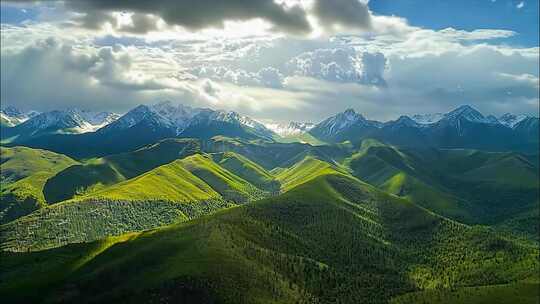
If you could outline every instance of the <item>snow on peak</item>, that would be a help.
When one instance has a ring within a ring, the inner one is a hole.
[[[445,114],[441,113],[425,114],[417,114],[412,116],[412,118],[416,123],[424,125],[436,123],[442,120],[449,121],[455,121],[459,119],[465,119],[472,122],[486,123],[495,124],[499,122],[495,117],[491,116],[484,117],[480,112],[468,105],[463,105]]]
[[[14,126],[18,125],[39,114],[39,112],[34,111],[24,112],[13,106],[9,106],[0,110],[0,116],[3,122],[4,122],[9,126]]]
[[[500,124],[499,120],[494,116],[493,115],[489,115],[485,117],[487,123],[494,124]]]
[[[430,124],[435,123],[441,120],[444,116],[444,114],[440,113],[435,113],[431,114],[418,114],[414,115],[411,117],[416,123],[421,124]]]
[[[145,119],[152,114],[152,110],[148,106],[144,105],[140,105],[135,108],[131,110],[119,118],[114,122],[99,130],[120,130],[127,129],[137,124]]]
[[[358,124],[367,125],[374,125],[373,123],[365,119],[362,115],[357,113],[352,109],[348,109],[343,112],[329,118],[320,123],[316,126],[324,135],[329,136],[337,134],[344,130],[345,130],[352,126]]]
[[[269,130],[263,125],[248,117],[243,116],[235,112],[217,111],[201,108],[194,108],[169,101],[164,101],[151,106],[141,105],[133,109],[104,129],[126,129],[138,124],[143,121],[148,121],[154,126],[173,130],[178,136],[189,126],[204,124],[208,124],[213,121],[219,121],[242,125],[253,128],[259,131],[269,132]]]
[[[307,132],[312,129],[315,125],[312,123],[291,122],[287,124],[267,124],[266,127],[271,130],[275,133],[283,137],[298,135]]]
[[[1,110],[2,113],[10,117],[13,117],[20,118],[24,116],[24,113],[17,108],[13,106],[7,106]]]
[[[465,119],[472,122],[487,123],[489,123],[489,120],[484,117],[480,112],[468,105],[463,105],[465,106],[461,106],[454,110],[444,115],[444,119],[451,120],[461,119]]]
[[[71,129],[75,131],[87,129],[89,124],[79,114],[74,111],[70,110],[53,110],[55,111],[45,112],[40,114],[28,120],[20,125],[20,127],[31,130],[33,134],[37,133],[43,130],[57,131],[61,131]]]
[[[86,121],[92,125],[97,126],[103,126],[111,123],[117,120],[117,119],[121,116],[115,113],[105,111],[101,112],[94,112],[87,110],[83,110],[78,113],[86,120]]]
[[[498,118],[498,121],[502,124],[508,127],[513,128],[519,123],[524,120],[528,118],[530,116],[524,115],[515,115],[510,113],[506,113]]]

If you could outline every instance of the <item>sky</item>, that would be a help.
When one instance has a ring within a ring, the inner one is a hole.
[[[1,1],[1,81],[0,100],[3,106],[11,105],[27,110],[43,111],[75,107],[83,109],[123,113],[140,104],[152,104],[168,100],[192,106],[236,111],[264,122],[310,121],[316,122],[350,107],[372,119],[389,120],[404,115],[445,112],[466,103],[486,114],[500,115],[508,112],[539,116],[539,0],[429,0],[231,0],[225,1],[199,0],[109,1],[105,0],[39,1]]]

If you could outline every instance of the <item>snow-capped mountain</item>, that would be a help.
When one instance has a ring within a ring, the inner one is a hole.
[[[485,117],[487,122],[487,123],[494,124],[500,124],[499,120],[493,115],[489,115]]]
[[[39,114],[39,112],[34,111],[24,112],[12,106],[8,106],[0,111],[0,120],[3,126],[12,127],[18,125]]]
[[[391,121],[384,123],[384,127],[395,129],[397,129],[405,127],[417,128],[421,126],[422,125],[418,123],[410,117],[409,116],[401,115],[397,120]]]
[[[109,124],[117,120],[120,116],[119,114],[114,113],[105,111],[101,112],[95,112],[87,110],[79,110],[78,113],[84,120],[93,126],[99,128]]]
[[[318,124],[311,129],[310,133],[314,134],[323,138],[328,138],[333,137],[339,134],[348,132],[353,130],[351,129],[376,128],[381,127],[382,123],[376,121],[372,121],[368,120],[362,115],[356,112],[352,109],[348,109],[343,112],[329,118]]]
[[[19,124],[23,122],[24,121],[19,120],[18,118],[9,116],[2,112],[0,112],[0,122],[2,126],[12,127]]]
[[[243,116],[235,112],[229,112],[225,111],[200,108],[194,108],[180,104],[175,104],[169,101],[165,101],[154,105],[141,105],[133,109],[114,122],[99,130],[99,132],[112,132],[116,130],[124,130],[142,124],[144,124],[155,131],[158,130],[167,130],[171,132],[176,136],[183,134],[189,128],[191,134],[195,128],[209,128],[217,127],[215,123],[223,123],[251,129],[256,133],[264,134],[271,137],[271,131],[266,128],[263,124],[257,122],[249,117]]]
[[[180,135],[194,137],[192,136],[209,137],[222,133],[231,136],[245,136],[250,137],[254,136],[268,139],[272,138],[273,132],[260,123],[250,118],[233,111],[230,112],[218,110],[216,111],[208,109],[196,109],[198,111],[189,122],[185,129],[178,133]]]
[[[68,132],[79,133],[91,129],[91,124],[86,121],[82,116],[78,114],[78,110],[53,110],[55,111],[45,112],[40,114],[15,127],[18,131],[24,131],[24,136],[35,135],[44,132]]]
[[[481,123],[490,123],[490,120],[485,117],[478,111],[470,106],[466,105],[460,107],[444,115],[444,117],[438,122],[445,121],[452,122],[456,122],[462,119],[472,122]]]
[[[524,120],[530,117],[526,115],[515,115],[510,113],[506,113],[498,118],[498,121],[502,124],[508,127],[513,128],[519,123]]]
[[[340,113],[325,120],[309,131],[311,135],[320,140],[332,143],[348,141],[352,143],[357,143],[366,138],[372,138],[396,145],[417,147],[424,146],[451,148],[466,148],[496,150],[506,150],[516,147],[529,149],[533,143],[538,141],[535,137],[538,119],[522,124],[519,133],[516,127],[512,129],[501,123],[499,119],[492,115],[485,116],[471,106],[465,105],[444,114],[422,115],[414,115],[414,119],[403,115],[399,119],[383,123],[366,119],[361,115],[351,110]]]
[[[411,119],[415,121],[416,123],[421,124],[430,124],[435,123],[442,119],[445,115],[442,113],[435,113],[431,114],[417,114],[412,116]]]
[[[175,104],[170,101],[164,101],[149,107],[151,110],[163,117],[171,124],[176,127],[176,133],[178,134],[182,132],[182,130],[186,128],[192,118],[203,109],[195,109],[191,107],[180,104]]]
[[[302,134],[307,132],[311,130],[316,124],[310,123],[291,122],[287,124],[267,124],[266,127],[271,130],[275,133],[283,137],[294,136]]]
[[[8,138],[12,138],[21,141],[27,140],[33,137],[49,134],[75,134],[93,132],[117,118],[117,115],[109,112],[94,112],[75,109],[68,109],[64,110],[57,110],[41,113],[25,120],[25,121],[4,130],[1,137]],[[8,112],[13,115],[19,115],[12,109]],[[26,113],[26,117],[32,116],[36,112]]]
[[[485,116],[475,109],[468,105],[464,105],[459,107],[454,110],[447,113],[420,114],[414,115],[410,118],[419,124],[425,125],[437,123],[443,120],[448,121],[454,122],[460,119],[464,119],[468,121],[480,123],[485,123],[496,124],[500,123],[496,117],[492,115]]]

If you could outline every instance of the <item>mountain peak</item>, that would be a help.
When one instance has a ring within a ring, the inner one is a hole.
[[[450,112],[446,114],[445,115],[445,119],[452,120],[461,119],[461,118],[474,122],[485,122],[483,123],[489,122],[481,113],[472,107],[468,105],[463,105]]]
[[[336,115],[335,117],[339,117],[339,119],[343,119],[347,121],[352,121],[365,120],[364,116],[358,113],[353,109],[352,108],[348,108],[343,112]]]
[[[404,115],[401,115],[396,121],[396,122],[401,123],[403,123],[415,125],[416,123],[415,121],[408,116]]]
[[[345,114],[352,115],[356,114],[355,110],[352,108],[347,108],[343,113]]]
[[[17,108],[13,106],[8,106],[4,108],[3,107],[2,112],[9,116],[14,117],[19,117],[19,116],[23,115],[22,111],[21,111]]]
[[[509,113],[505,113],[498,118],[498,121],[502,124],[508,127],[513,128],[518,124],[529,117],[530,116],[524,115],[517,115]]]

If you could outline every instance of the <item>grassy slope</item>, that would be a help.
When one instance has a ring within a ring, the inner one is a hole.
[[[130,152],[108,156],[102,158],[90,160],[80,165],[71,167],[61,172],[47,181],[44,190],[45,198],[50,202],[57,202],[69,199],[79,194],[86,194],[134,177],[175,160],[200,151],[200,145],[198,141],[190,139],[166,139],[155,144]]]
[[[136,177],[62,203],[52,205],[46,209],[31,214],[0,228],[3,249],[13,251],[38,250],[55,247],[70,243],[95,240],[110,235],[118,235],[126,232],[139,231],[190,219],[244,202],[261,198],[267,194],[215,163],[209,156],[196,154],[162,166]]]
[[[188,171],[202,180],[209,185],[225,199],[241,203],[251,200],[255,200],[264,197],[265,193],[238,176],[232,173],[228,170],[220,166],[213,161],[211,157],[207,155],[196,154],[185,158],[180,161],[184,169]]]
[[[76,199],[85,199],[85,197],[103,198],[117,200],[161,200],[179,202],[190,202],[220,198],[219,194],[203,181],[183,168],[183,160],[177,160],[169,164],[161,166],[148,172],[129,180],[125,181]]]
[[[276,176],[277,180],[281,183],[281,187],[282,191],[287,191],[299,185],[309,181],[321,175],[337,172],[335,167],[328,163],[315,158],[310,156],[308,156],[303,159],[289,168],[280,171]]]
[[[420,289],[441,288],[509,283],[527,278],[538,270],[537,251],[500,238],[482,229],[469,227],[438,217],[404,200],[382,193],[374,188],[342,174],[327,174],[315,178],[277,197],[231,209],[184,223],[143,233],[108,248],[76,269],[69,267],[90,253],[96,244],[74,245],[43,252],[39,256],[35,253],[5,254],[6,266],[25,262],[26,268],[2,266],[0,290],[7,299],[16,302],[35,300],[21,297],[34,295],[47,300],[63,299],[69,302],[112,301],[145,303],[153,301],[207,303],[311,303],[316,300],[320,303],[335,302],[337,298],[342,303],[383,303],[395,296]],[[47,273],[59,274],[45,287],[41,278]],[[29,294],[25,292],[29,287],[35,292]]]
[[[531,222],[538,222],[538,199],[540,191],[538,169],[522,155],[514,153],[501,153],[466,150],[454,150],[446,151],[442,150],[439,157],[443,160],[427,160],[425,166],[437,167],[438,173],[438,179],[445,183],[456,195],[466,199],[469,203],[477,222],[492,225],[496,227],[509,223],[506,227],[520,235],[525,232],[529,238],[538,241],[537,225],[530,226]]]
[[[226,169],[261,189],[272,192],[279,191],[280,185],[269,172],[254,162],[239,154],[232,152],[225,152],[221,153],[216,153],[212,154],[214,161],[222,167]]]
[[[330,163],[342,160],[350,152],[350,148],[345,145],[333,145],[313,146],[308,144],[296,143],[280,143],[258,142],[250,142],[217,136],[204,143],[204,151],[211,152],[234,152],[244,156],[267,170],[271,170],[278,167],[285,168],[293,165],[307,156],[313,156]]]
[[[538,174],[536,168],[526,158],[514,153],[494,153],[469,150],[402,150],[369,140],[364,142],[360,150],[344,162],[350,168],[354,175],[388,192],[408,198],[416,203],[445,216],[468,223],[497,224],[511,216],[522,216],[525,212],[533,217],[538,197]]]
[[[1,190],[0,199],[1,203],[0,212],[0,223],[4,223],[29,213],[45,205],[45,199],[43,193],[43,188],[47,179],[53,176],[58,172],[77,163],[77,162],[66,156],[48,151],[23,147],[14,147],[12,148],[0,147],[0,155],[1,167],[0,180]]]

